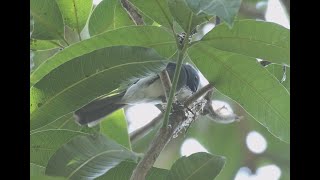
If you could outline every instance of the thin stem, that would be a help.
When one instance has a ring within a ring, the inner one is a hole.
[[[146,134],[160,123],[163,117],[163,113],[160,114],[155,118],[147,124],[144,126],[138,129],[131,133],[130,134],[130,142],[134,142],[139,138],[145,135]]]
[[[70,45],[64,37],[62,39],[67,45],[68,47]]]
[[[168,98],[170,90],[172,86],[172,84],[170,78],[166,69],[164,70],[160,73],[160,79],[162,83],[162,86],[164,89],[166,100],[167,102],[168,100]]]
[[[179,50],[178,55],[178,60],[175,71],[173,81],[172,88],[170,89],[169,98],[167,102],[167,107],[165,112],[164,119],[162,127],[167,127],[170,113],[171,112],[172,104],[174,98],[173,98],[175,93],[179,78],[181,69],[183,62],[184,52],[183,52]]]
[[[60,47],[61,48],[65,48],[65,47],[58,43],[52,40],[49,41],[49,42]]]

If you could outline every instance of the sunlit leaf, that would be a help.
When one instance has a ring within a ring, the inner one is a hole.
[[[274,63],[290,65],[290,31],[287,29],[277,24],[269,22],[265,22],[252,20],[243,20],[239,21],[236,21],[232,29],[229,29],[224,23],[216,27],[211,31],[201,40],[203,45],[213,47],[217,49],[229,52],[232,52],[266,60]]]
[[[124,114],[124,110],[122,109],[120,109],[110,115],[109,115],[100,122],[100,132],[105,135],[106,135],[121,145],[131,150],[131,146],[129,138],[128,131],[127,122]]]
[[[276,78],[272,75],[253,58],[237,54],[221,51],[202,43],[198,43],[190,48],[189,53],[190,57],[202,73],[217,89],[237,102],[243,107],[259,122],[268,128],[271,133],[282,140],[290,143],[290,96],[288,92],[279,82]]]
[[[100,3],[97,6],[94,10],[90,17],[89,22],[89,32],[91,36],[99,34],[105,31],[114,29],[125,26],[134,25],[134,24],[127,12],[123,9],[121,5],[119,0],[105,0]]]
[[[151,26],[133,26],[121,28],[103,33],[92,38],[84,40],[78,43],[72,45],[66,48],[51,58],[47,59],[42,65],[34,70],[30,77],[30,81],[35,85],[39,80],[45,76],[51,71],[66,62],[83,55],[102,48],[113,46],[125,45],[132,46],[140,46],[153,48],[161,55],[165,57],[169,57],[174,54],[176,50],[176,46],[175,41],[173,36],[161,27]]]
[[[31,14],[32,14],[34,22],[34,26],[33,30],[32,35],[31,37],[35,39],[47,40],[60,39],[64,39],[64,26],[62,16],[56,1],[50,0],[31,0],[30,3]]]
[[[57,3],[61,12],[65,25],[69,26],[71,28],[76,32],[80,34],[86,23],[92,8],[92,0],[56,0]]]

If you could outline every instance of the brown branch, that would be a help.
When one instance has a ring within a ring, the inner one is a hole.
[[[130,180],[145,180],[145,178],[149,170],[151,169],[157,158],[166,145],[171,139],[173,135],[173,134],[177,133],[176,131],[183,122],[188,119],[188,118],[185,113],[184,108],[178,109],[174,108],[172,113],[171,114],[170,113],[168,126],[162,126],[159,130],[157,134],[151,143],[148,150],[143,158],[138,164],[134,171],[133,172],[131,177]],[[213,86],[211,85],[207,85],[194,94],[184,103],[184,107],[187,107],[195,101],[213,88]]]
[[[121,4],[124,9],[126,10],[133,22],[137,25],[143,25],[145,24],[142,17],[134,7],[128,0],[121,0]]]
[[[190,97],[185,101],[184,106],[187,107],[190,105],[202,96],[206,94],[208,92],[213,89],[213,85],[211,84],[209,84],[205,86],[198,91]]]
[[[160,113],[160,114],[147,124],[144,126],[138,129],[131,133],[130,134],[130,140],[131,142],[135,142],[135,141],[149,132],[161,122],[161,118],[162,119],[164,114],[162,113]]]

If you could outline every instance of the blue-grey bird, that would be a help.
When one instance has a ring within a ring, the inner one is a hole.
[[[165,99],[165,95],[160,78],[158,74],[154,74],[140,79],[138,80],[122,92],[116,95],[97,99],[93,101],[81,108],[74,112],[75,119],[78,124],[83,125],[93,126],[97,124],[103,118],[115,111],[122,108],[127,105],[133,105],[141,103],[145,103],[160,104]],[[199,82],[199,76],[197,70],[189,64],[183,64],[181,70],[177,86],[176,92],[176,96],[179,101],[183,101],[183,100],[191,95],[198,90]],[[175,63],[170,62],[166,67],[166,69],[172,82],[174,73],[176,67]]]

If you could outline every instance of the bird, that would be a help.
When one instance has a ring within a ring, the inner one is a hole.
[[[164,89],[161,82],[159,74],[155,73],[147,76],[139,79],[131,85],[126,89],[116,95],[98,98],[87,104],[74,112],[75,122],[80,125],[87,125],[90,127],[97,125],[103,118],[111,114],[117,110],[129,105],[134,105],[144,103],[150,103],[155,105],[163,103],[165,99],[165,94]],[[192,65],[188,64],[182,64],[175,95],[176,95],[178,101],[181,102],[190,96],[198,90],[200,80],[198,72]],[[172,62],[169,62],[166,67],[169,77],[172,81],[176,67],[176,63]]]

